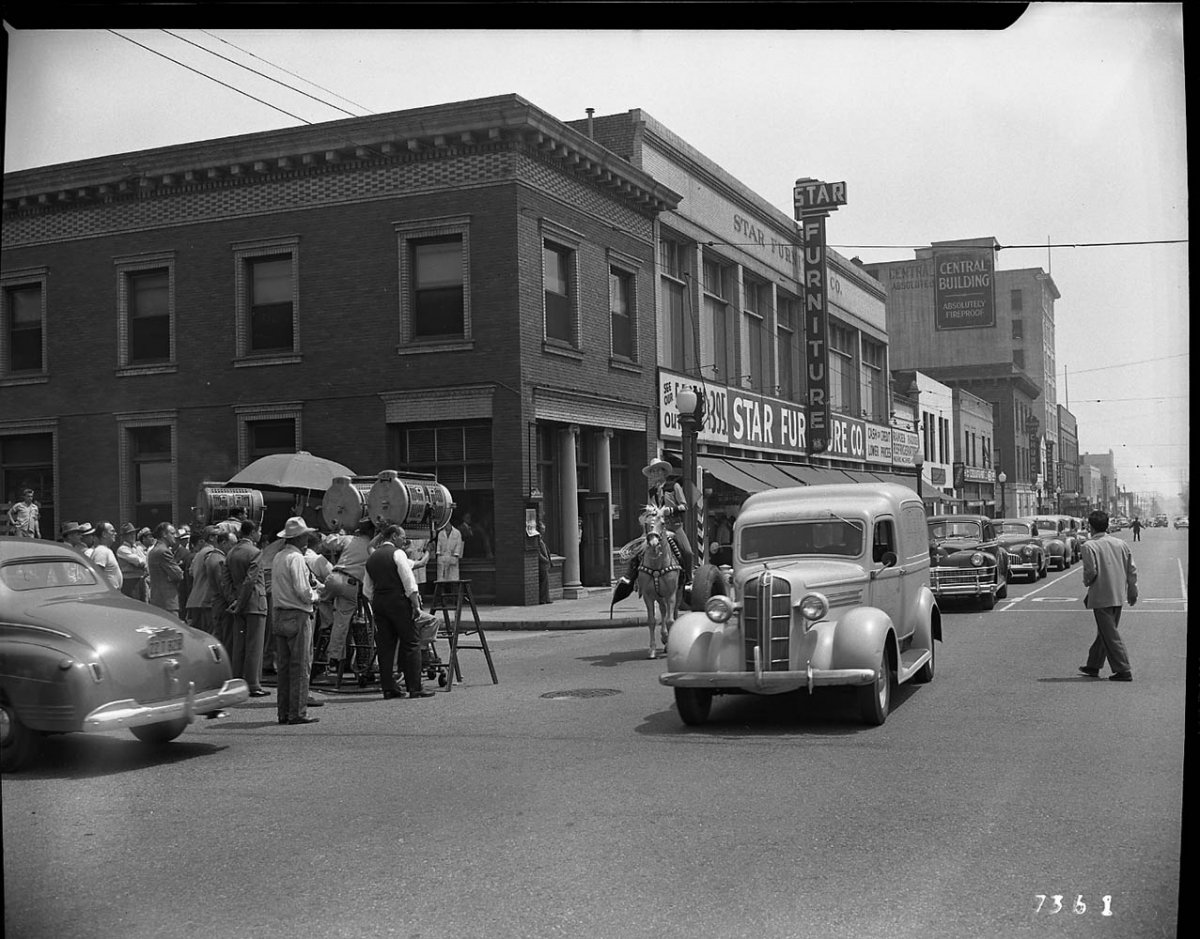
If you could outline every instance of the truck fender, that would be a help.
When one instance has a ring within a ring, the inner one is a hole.
[[[712,647],[714,636],[721,631],[721,625],[713,622],[704,612],[687,612],[678,617],[671,626],[668,637],[667,648],[668,670],[672,672],[687,671],[704,671],[711,670],[715,652]]]
[[[932,640],[943,641],[940,609],[932,592],[927,586],[922,586],[920,594],[917,600],[918,614],[918,624],[914,638],[914,644],[923,649],[932,649]]]
[[[846,613],[838,620],[834,634],[832,648],[832,668],[875,668],[884,649],[893,668],[898,660],[894,628],[890,617],[882,610],[872,607],[859,607]]]

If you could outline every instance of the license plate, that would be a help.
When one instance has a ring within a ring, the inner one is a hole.
[[[183,648],[183,634],[177,631],[171,630],[161,633],[157,633],[148,640],[147,646],[144,654],[150,658],[163,656],[181,652]]]

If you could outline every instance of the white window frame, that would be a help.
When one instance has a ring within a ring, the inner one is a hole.
[[[609,351],[611,363],[636,364],[640,362],[640,354],[639,319],[638,315],[640,294],[638,280],[641,265],[634,259],[610,249],[607,252],[607,265],[610,273],[608,313],[609,327]],[[630,357],[618,356],[613,346],[612,324],[614,299],[611,286],[611,272],[613,268],[628,277],[629,289],[629,313],[631,337],[631,350]]]
[[[542,340],[544,349],[556,349],[580,352],[582,348],[581,284],[580,279],[580,249],[586,239],[582,234],[543,217],[539,225],[539,287],[542,310]],[[572,319],[571,341],[565,343],[559,339],[548,337],[546,329],[545,284],[545,250],[548,242],[571,253],[568,270],[571,279],[568,292],[569,308]]]
[[[300,239],[299,235],[237,243],[231,246],[234,254],[236,327],[235,332],[235,367],[250,367],[298,363],[302,361],[300,345],[300,299],[299,292]],[[251,308],[247,273],[251,260],[285,254],[290,256],[292,265],[292,320],[293,346],[291,351],[250,352],[250,320]]]
[[[250,443],[250,425],[257,422],[271,420],[293,420],[295,431],[295,450],[303,450],[302,418],[303,402],[295,401],[265,404],[238,406],[234,408],[237,424],[238,458],[238,467],[244,467],[249,463]]]
[[[168,426],[170,430],[171,444],[171,521],[179,521],[179,479],[178,412],[173,409],[153,412],[126,412],[114,414],[118,431],[118,463],[119,509],[120,517],[124,519],[133,518],[134,512],[131,430],[142,427]]]
[[[0,275],[0,386],[10,386],[43,383],[49,381],[47,321],[47,301],[48,267],[41,267],[7,271]],[[35,285],[39,285],[41,304],[42,366],[39,372],[26,371],[16,372],[11,371],[11,351],[8,344],[10,328],[8,302],[9,290]]]
[[[118,377],[171,373],[177,371],[176,346],[177,327],[175,297],[175,251],[114,258],[117,278],[118,320]],[[130,275],[165,268],[168,272],[169,358],[167,362],[147,364],[135,364],[131,361],[129,281]]]
[[[457,215],[409,220],[392,224],[397,240],[399,276],[398,318],[399,332],[398,355],[473,349],[470,270],[470,215]],[[462,248],[463,315],[463,335],[459,338],[420,339],[415,336],[415,312],[413,300],[415,273],[412,261],[412,242],[447,236],[460,236]]]

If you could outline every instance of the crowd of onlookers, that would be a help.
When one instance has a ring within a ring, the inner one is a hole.
[[[385,699],[430,696],[420,686],[420,650],[417,625],[427,564],[436,556],[439,580],[456,580],[464,542],[457,528],[447,525],[437,540],[410,540],[399,525],[377,526],[365,519],[351,533],[322,534],[294,515],[280,532],[265,536],[258,524],[237,507],[222,521],[194,528],[165,521],[151,529],[124,522],[118,530],[110,521],[63,522],[58,540],[88,557],[110,584],[130,598],[151,604],[218,638],[229,655],[233,677],[246,680],[251,697],[267,697],[263,675],[276,675],[280,723],[312,723],[306,708],[322,704],[309,693],[309,681],[329,675],[338,681],[354,657],[369,658],[369,643],[350,644],[353,617],[373,608],[379,647],[376,662],[354,662],[358,674],[377,666]],[[8,511],[8,520],[16,535],[42,538],[32,489]],[[396,683],[401,674],[407,686],[407,694]]]

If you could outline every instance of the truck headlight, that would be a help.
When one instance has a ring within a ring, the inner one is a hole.
[[[730,619],[734,610],[734,603],[729,597],[718,595],[709,598],[705,605],[705,613],[712,622],[723,624]]]
[[[824,618],[827,614],[829,607],[828,601],[821,593],[811,593],[804,596],[799,603],[798,608],[802,616],[807,620],[814,622]]]
[[[984,564],[985,558],[984,554],[977,552],[971,556],[971,564],[976,567],[982,566]]]

